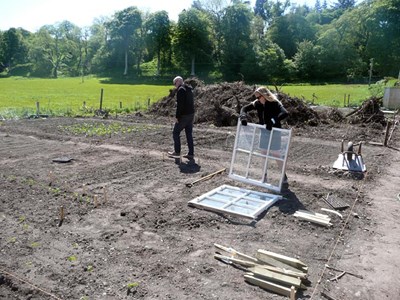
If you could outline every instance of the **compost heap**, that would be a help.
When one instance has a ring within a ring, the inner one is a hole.
[[[201,81],[195,78],[185,79],[185,83],[192,86],[195,99],[195,106],[196,112],[195,119],[195,123],[210,123],[216,126],[235,126],[239,117],[240,111],[243,106],[255,100],[254,92],[257,87],[248,85],[242,82],[222,83],[206,85]],[[315,111],[308,103],[301,99],[279,92],[275,92],[279,99],[288,111],[289,117],[285,120],[288,126],[294,127],[311,126],[317,126],[322,123],[328,124],[332,122],[365,123],[376,123],[385,124],[385,117],[380,109],[381,103],[381,99],[377,98],[372,98],[367,100],[357,109],[345,116],[336,108],[329,108],[322,112]],[[174,117],[175,113],[176,105],[175,89],[171,89],[170,94],[151,106],[149,112],[154,115],[170,117]],[[248,114],[248,122],[257,122],[257,117],[255,111]]]

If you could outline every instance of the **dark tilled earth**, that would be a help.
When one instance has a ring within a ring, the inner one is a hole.
[[[399,266],[398,259],[380,260],[382,250],[399,248],[395,237],[384,244],[375,240],[382,234],[380,228],[387,225],[395,232],[398,228],[399,203],[394,200],[379,209],[387,210],[388,221],[376,214],[380,193],[376,194],[385,182],[391,182],[388,192],[395,194],[397,187],[390,178],[399,178],[398,130],[393,131],[390,141],[391,148],[372,145],[370,141],[383,142],[385,131],[381,124],[350,124],[346,122],[327,122],[312,126],[294,126],[287,170],[290,186],[282,193],[283,198],[255,221],[198,209],[187,205],[190,200],[224,184],[262,191],[266,190],[232,180],[224,173],[188,188],[185,184],[223,168],[229,169],[236,126],[217,127],[211,122],[196,124],[194,130],[196,161],[170,159],[165,153],[172,149],[172,123],[170,118],[141,113],[133,116],[101,118],[61,118],[3,121],[0,128],[0,299],[286,299],[280,296],[244,282],[244,271],[214,259],[214,242],[253,256],[260,248],[300,259],[309,266],[309,287],[297,293],[297,299],[323,299],[321,291],[336,299],[395,299],[399,292],[399,273],[392,268]],[[341,150],[341,140],[358,142],[363,141],[362,154],[368,171],[362,176],[332,169],[333,164]],[[329,194],[350,206],[342,212],[343,220],[332,214],[333,227],[328,228],[296,219],[292,213],[301,208],[321,213],[320,208],[330,208],[323,200]],[[339,273],[324,268],[325,264],[363,275],[364,280],[347,274],[336,281],[329,281]],[[390,255],[399,254],[399,250],[391,250]],[[384,270],[378,278],[373,273]],[[61,158],[70,162],[53,162]],[[92,135],[90,128],[98,128]],[[187,146],[182,136],[183,147]],[[112,127],[114,132],[106,133]]]

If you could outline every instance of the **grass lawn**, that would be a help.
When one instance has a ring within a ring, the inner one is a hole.
[[[63,115],[69,112],[75,113],[81,109],[85,102],[86,110],[95,110],[100,108],[101,91],[103,88],[103,97],[102,108],[105,109],[115,110],[119,109],[122,102],[122,110],[132,111],[147,108],[148,102],[152,103],[168,95],[172,85],[137,85],[126,83],[107,83],[107,79],[101,79],[94,77],[83,78],[78,77],[74,78],[43,79],[14,77],[0,79],[0,112],[9,111],[13,111],[24,114],[31,114],[36,112],[36,103],[39,102],[40,109],[41,113],[45,113]]]
[[[365,100],[371,97],[374,93],[379,94],[383,91],[381,87],[376,87],[375,85],[371,85],[371,89],[367,84],[363,85],[355,85],[334,84],[330,85],[298,85],[284,86],[280,89],[286,94],[300,98],[315,104],[332,106],[337,107],[341,107],[345,106],[345,100],[349,102],[350,106],[358,106]]]
[[[82,79],[81,77],[69,78],[47,79],[15,77],[5,78],[0,78],[0,117],[8,118],[25,117],[36,113],[36,103],[39,103],[41,114],[65,116],[83,115],[87,113],[91,114],[100,108],[101,91],[103,91],[102,110],[106,109],[112,112],[128,112],[146,109],[149,103],[153,103],[168,95],[172,85],[148,84],[136,84],[128,82],[114,82],[106,78],[100,78],[88,76]],[[315,104],[342,107],[349,100],[350,106],[357,106],[373,95],[383,95],[383,85],[342,85],[336,84],[334,85],[285,85],[281,87],[281,91],[293,97],[298,97]]]

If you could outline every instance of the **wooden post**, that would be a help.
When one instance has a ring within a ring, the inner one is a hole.
[[[39,116],[40,112],[40,103],[38,102],[36,102],[36,116]]]
[[[104,202],[102,203],[106,204],[108,200],[107,189],[107,187],[105,186],[103,187],[104,197]]]
[[[101,89],[100,104],[100,108],[99,108],[101,112],[102,108],[103,96],[103,88]]]
[[[391,125],[391,121],[388,121],[387,123],[385,137],[384,142],[384,146],[387,146],[389,132]]]
[[[120,100],[120,109],[122,109],[122,102]]]
[[[148,110],[150,106],[150,99],[149,97],[147,103],[148,101],[147,105]]]
[[[347,106],[350,107],[350,103],[349,105],[350,101],[350,94],[348,94],[347,101]]]
[[[59,217],[60,221],[59,219],[59,226],[58,224],[59,228],[62,224],[63,223],[65,214],[64,213],[64,208],[62,205],[60,208]]]
[[[344,107],[346,107],[346,94],[344,94]]]

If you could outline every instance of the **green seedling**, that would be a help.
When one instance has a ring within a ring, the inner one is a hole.
[[[22,226],[24,230],[28,230],[29,229],[29,225],[25,223],[22,225]]]
[[[36,183],[32,178],[28,178],[27,180],[26,178],[24,182],[30,186],[32,186]]]
[[[12,243],[16,243],[17,240],[16,237],[13,237],[7,240],[9,241],[7,242]]]
[[[133,283],[128,283],[127,286],[127,295],[134,294],[136,292],[136,288],[137,288],[139,284],[136,282],[131,282]]]
[[[77,257],[73,255],[71,256],[70,256],[66,259],[71,262],[75,262],[77,259]]]
[[[128,282],[127,287],[129,290],[134,288],[140,285],[139,284],[138,282],[131,282],[133,283],[129,283]]]
[[[41,245],[37,242],[33,242],[29,245],[33,248],[36,248],[40,246]]]
[[[26,217],[24,216],[20,216],[19,219],[19,223],[23,223],[26,219]]]
[[[24,264],[28,267],[32,267],[33,263],[30,261],[29,261]]]
[[[49,191],[53,194],[56,195],[60,194],[60,190],[61,192],[60,188],[55,188],[49,187]]]
[[[92,265],[88,265],[86,269],[88,272],[92,272],[93,270],[93,266]]]
[[[9,177],[8,175],[7,180],[12,182],[16,181],[17,177],[13,175],[10,176]]]

